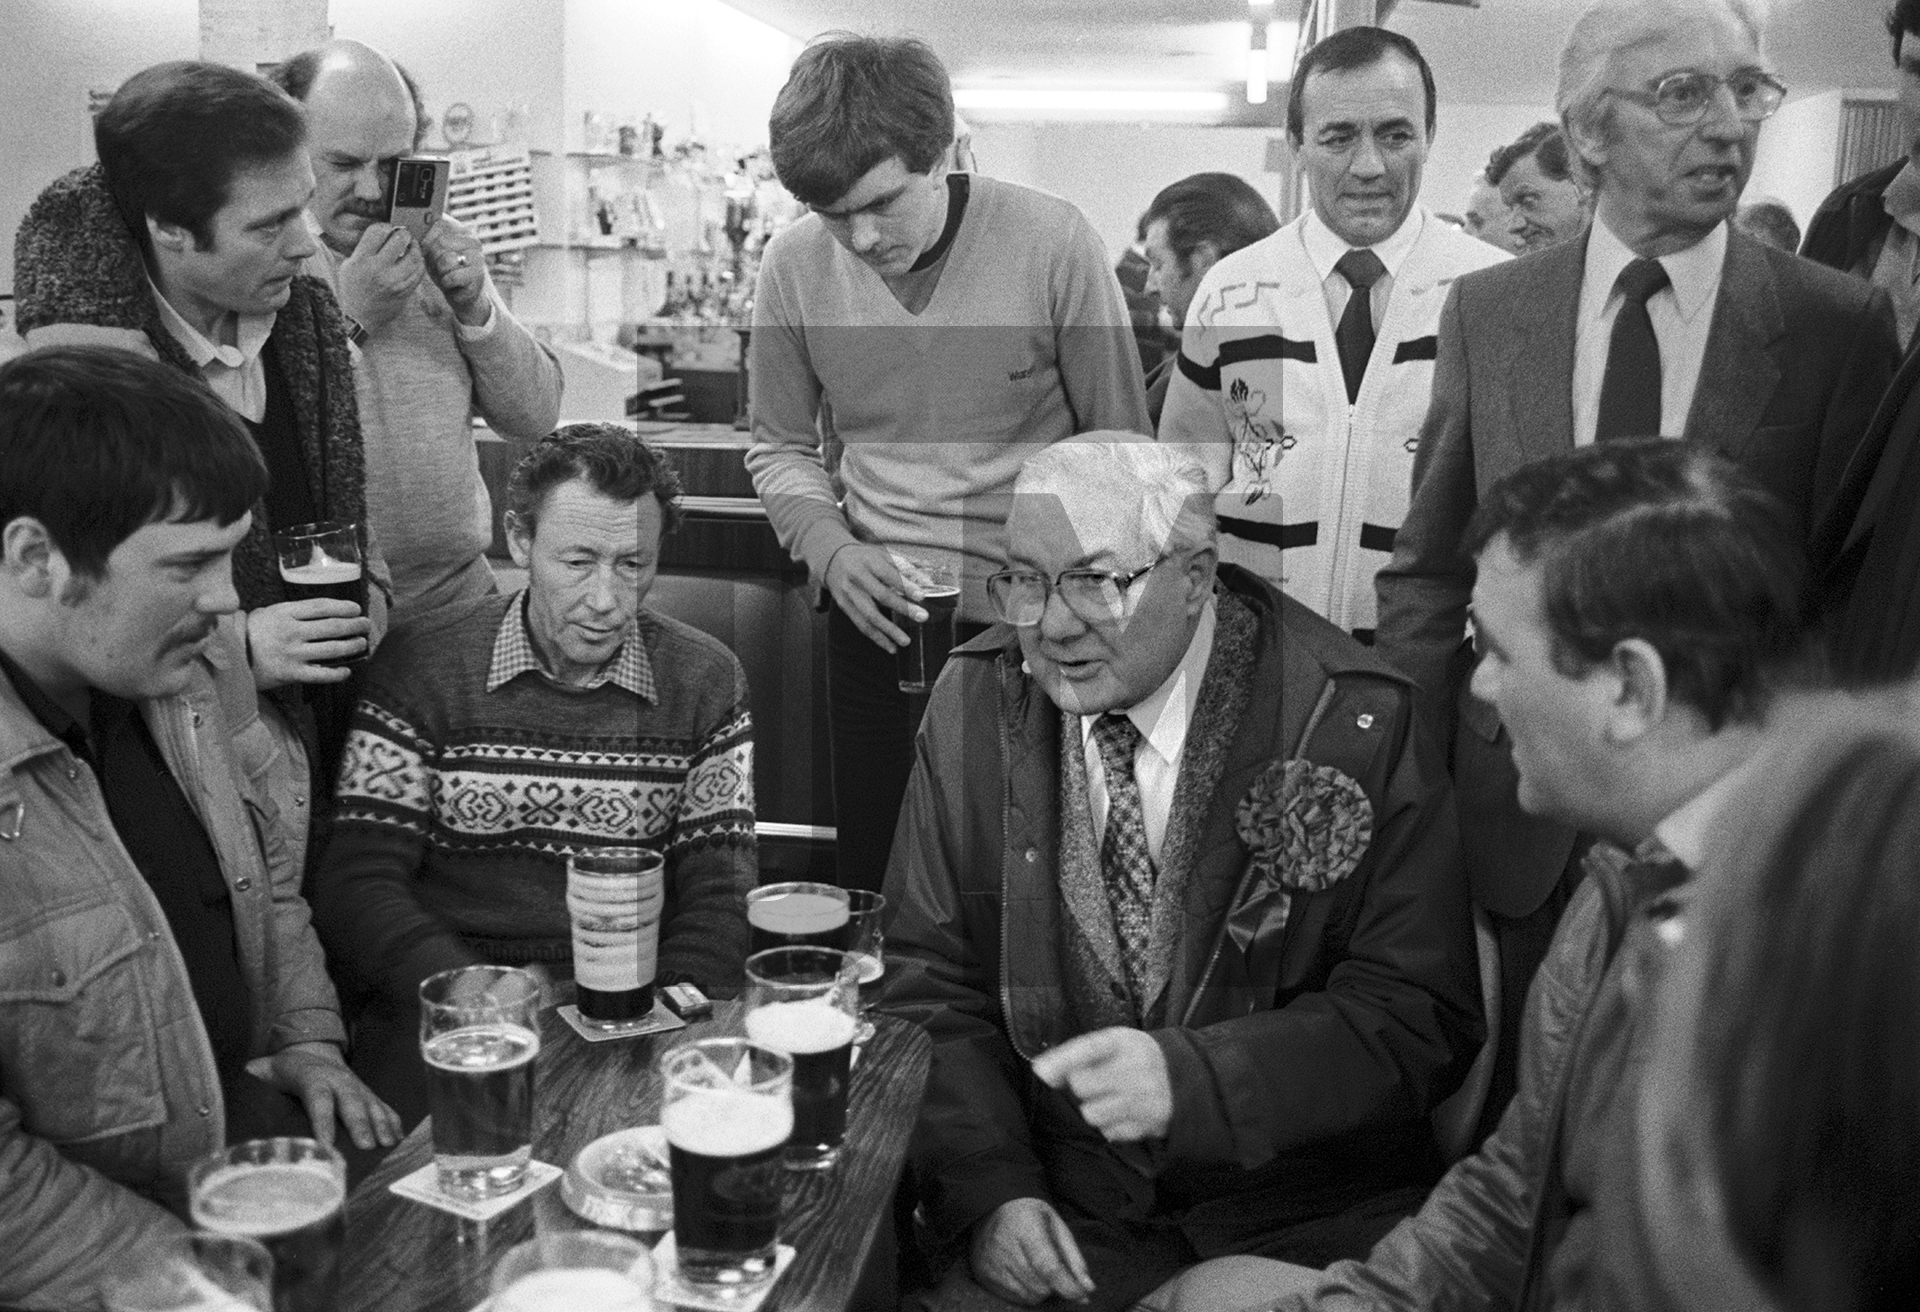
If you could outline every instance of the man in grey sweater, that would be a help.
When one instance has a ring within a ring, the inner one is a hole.
[[[558,423],[563,380],[558,363],[509,312],[491,288],[480,244],[454,219],[443,217],[420,240],[384,221],[391,163],[417,147],[421,123],[412,89],[391,59],[356,41],[337,41],[293,57],[274,78],[307,108],[310,152],[317,187],[307,208],[321,242],[307,269],[335,290],[355,344],[355,382],[366,449],[368,517],[392,567],[396,624],[495,591],[485,557],[494,516],[479,470],[470,417],[477,414],[503,437],[534,441]]]
[[[984,580],[1005,566],[1006,503],[1019,468],[1036,449],[1093,429],[1150,434],[1141,369],[1119,286],[1103,246],[1082,213],[1061,199],[986,177],[947,171],[955,135],[950,80],[936,55],[920,41],[841,36],[820,39],[800,55],[771,112],[770,148],[781,183],[813,211],[768,243],[757,282],[750,365],[753,437],[747,463],[780,541],[830,596],[828,671],[839,878],[843,885],[879,889],[911,764],[916,708],[898,687],[892,653],[926,615],[895,565],[893,552],[959,572],[958,639],[991,623]],[[835,431],[845,450],[833,477],[822,461],[820,431]]]

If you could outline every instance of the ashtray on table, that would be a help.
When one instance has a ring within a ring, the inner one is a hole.
[[[615,1131],[588,1144],[573,1159],[561,1181],[562,1198],[574,1213],[598,1225],[638,1232],[656,1232],[671,1229],[673,1216],[668,1148],[664,1130],[656,1124]]]

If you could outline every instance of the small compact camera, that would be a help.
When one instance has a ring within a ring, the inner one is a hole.
[[[450,162],[442,158],[407,156],[396,159],[391,166],[388,189],[389,201],[387,222],[406,228],[417,241],[422,241],[427,231],[444,213],[450,174]]]

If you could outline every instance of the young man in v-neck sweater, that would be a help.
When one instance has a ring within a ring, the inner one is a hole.
[[[1004,524],[1015,473],[1033,450],[1079,433],[1104,429],[1149,433],[1142,374],[1121,292],[1102,243],[1075,206],[1034,190],[947,169],[955,127],[949,79],[933,50],[918,41],[840,36],[818,42],[801,54],[770,116],[771,149],[781,183],[814,211],[766,246],[756,291],[750,363],[754,444],[746,462],[781,542],[829,597],[829,692],[840,883],[879,889],[910,764],[918,706],[898,689],[892,652],[908,639],[901,625],[925,618],[891,555],[958,570],[957,640],[990,623],[984,579],[1004,567]],[[823,461],[822,432],[844,444],[836,470]]]

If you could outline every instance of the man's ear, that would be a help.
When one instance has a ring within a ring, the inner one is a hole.
[[[55,575],[68,575],[63,555],[53,543],[44,525],[37,518],[21,515],[0,528],[0,568],[25,595],[39,600],[53,595],[57,581]]]
[[[1609,118],[1606,112],[1596,107],[1581,116],[1579,122],[1563,121],[1563,129],[1577,158],[1571,171],[1576,178],[1583,175],[1578,165],[1581,161],[1596,170],[1606,163],[1610,139]],[[1595,189],[1583,180],[1576,184],[1590,195]]]
[[[1193,550],[1188,557],[1184,572],[1184,578],[1188,589],[1187,608],[1189,614],[1198,614],[1213,590],[1217,569],[1218,557],[1216,548],[1210,544]]]
[[[162,221],[149,214],[145,219],[149,236],[156,250],[164,250],[174,255],[182,254],[196,246],[193,236],[185,227]]]
[[[511,558],[516,566],[524,569],[530,567],[532,530],[514,511],[508,510],[504,517],[504,530]]]
[[[1610,741],[1621,744],[1638,741],[1657,727],[1667,715],[1670,692],[1664,661],[1657,650],[1644,639],[1632,638],[1617,643],[1607,663],[1617,685],[1607,713],[1607,734]]]
[[[1210,240],[1203,240],[1196,245],[1187,258],[1188,276],[1196,278],[1204,276],[1209,269],[1222,258],[1222,253],[1217,243]]]

